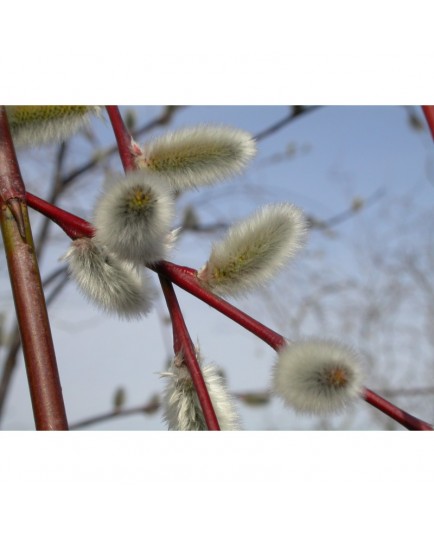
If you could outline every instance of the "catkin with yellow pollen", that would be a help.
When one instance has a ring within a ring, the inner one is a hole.
[[[16,105],[14,106],[6,106],[6,110],[11,131],[14,142],[17,146],[34,146],[62,141],[71,136],[88,123],[92,115],[101,115],[101,106],[95,106],[73,105],[68,106],[64,105],[43,106],[33,105]]]

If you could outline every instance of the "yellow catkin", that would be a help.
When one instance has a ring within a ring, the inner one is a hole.
[[[62,141],[72,135],[82,126],[86,124],[90,115],[98,115],[100,112],[100,107],[96,106],[58,105],[48,106],[22,105],[6,107],[10,127],[13,138],[17,145],[38,145],[46,143]]]

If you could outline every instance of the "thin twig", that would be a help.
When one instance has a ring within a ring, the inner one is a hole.
[[[395,389],[381,389],[382,393],[386,396],[395,396],[399,397],[404,396],[404,397],[411,396],[425,396],[434,395],[434,386],[430,387],[422,387]]]
[[[385,193],[384,189],[380,188],[370,196],[365,199],[360,201],[360,205],[354,205],[344,211],[337,214],[325,220],[318,220],[314,218],[308,216],[307,219],[309,224],[311,228],[326,229],[338,225],[347,220],[353,217],[358,212],[362,209],[378,201]]]
[[[158,395],[153,395],[148,403],[141,405],[128,408],[116,408],[112,410],[74,423],[70,425],[70,430],[76,430],[88,427],[114,418],[125,417],[140,414],[149,415],[153,414],[160,409],[162,404]],[[270,400],[271,394],[266,391],[264,392],[254,392],[232,393],[232,396],[249,405],[262,405],[268,403]]]
[[[114,106],[105,106],[116,138],[119,153],[125,172],[135,170],[135,165],[133,155],[131,150],[133,139],[126,127],[119,112],[118,106]]]
[[[196,351],[187,329],[182,313],[171,282],[161,275],[159,277],[162,290],[165,297],[172,323],[174,352],[176,356],[180,356],[182,360],[189,372],[199,400],[208,429],[213,431],[220,430],[219,424],[199,365],[196,356]]]
[[[311,106],[307,107],[303,106],[291,106],[288,116],[268,127],[254,136],[255,140],[260,141],[269,136],[275,133],[289,124],[302,115],[317,109],[321,106]]]
[[[115,143],[114,145],[89,160],[85,163],[69,172],[67,175],[62,178],[62,183],[63,187],[69,186],[74,180],[85,173],[90,171],[99,163],[105,159],[117,153],[118,151],[118,147]],[[132,131],[132,135],[135,139],[159,126],[163,126],[169,123],[173,116],[183,106],[167,106],[159,117],[138,129]]]
[[[50,204],[55,205],[63,189],[63,186],[61,182],[61,178],[62,170],[66,155],[68,145],[67,142],[62,142],[57,152],[55,168],[51,186],[51,190],[47,198],[47,200]],[[44,218],[41,228],[35,241],[36,247],[36,254],[39,260],[47,242],[48,233],[52,220],[49,218]]]
[[[94,227],[85,220],[76,216],[71,213],[60,208],[28,192],[26,194],[27,204],[32,208],[45,215],[58,225],[71,239],[75,239],[85,236],[93,236],[94,232]]]
[[[150,401],[146,404],[130,408],[123,408],[115,409],[106,413],[85,419],[77,422],[70,425],[70,430],[76,430],[84,428],[118,417],[124,417],[139,414],[153,414],[160,408],[161,404],[158,397],[152,397]]]

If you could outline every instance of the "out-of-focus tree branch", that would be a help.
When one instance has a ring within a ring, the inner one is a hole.
[[[300,106],[296,105],[294,106],[290,106],[288,115],[284,118],[256,134],[254,137],[256,141],[260,141],[274,134],[280,130],[285,127],[299,117],[319,108],[321,106]]]
[[[116,407],[112,410],[77,422],[70,425],[70,430],[77,430],[89,427],[112,419],[134,415],[151,415],[157,412],[161,407],[161,402],[159,396],[155,393],[146,404],[141,405],[128,408]],[[232,393],[232,396],[245,405],[254,407],[268,404],[271,400],[271,391],[263,390],[265,391],[249,391]],[[381,389],[382,394],[386,396],[425,396],[434,394],[434,387],[419,387],[421,388],[401,389]]]
[[[158,411],[161,407],[161,402],[158,394],[154,394],[147,403],[129,408],[116,407],[112,410],[102,414],[98,415],[79,421],[70,425],[70,430],[76,430],[85,428],[106,421],[116,418],[142,414],[145,415],[151,415]],[[233,397],[250,406],[257,406],[264,405],[270,402],[271,394],[269,391],[259,391],[255,392],[246,392],[232,393]]]

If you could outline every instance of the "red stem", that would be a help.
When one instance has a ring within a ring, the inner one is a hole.
[[[196,351],[189,334],[175,293],[171,282],[167,279],[160,275],[159,277],[161,285],[166,301],[172,322],[174,346],[175,355],[181,355],[184,362],[188,369],[194,385],[203,413],[208,429],[214,431],[220,430],[219,424],[199,365],[196,356]]]
[[[124,123],[118,108],[118,106],[107,105],[106,108],[116,139],[120,156],[125,172],[136,170],[136,167],[132,152],[132,144],[133,140],[129,132]]]
[[[430,105],[423,105],[422,108],[424,114],[430,130],[432,136],[434,141],[434,106]]]
[[[277,351],[288,342],[283,336],[267,327],[229,303],[206,290],[198,283],[195,270],[189,267],[181,266],[165,261],[161,261],[150,268],[159,274],[220,312],[252,333]],[[408,414],[369,389],[365,389],[362,396],[366,401],[404,426],[411,430],[433,430],[431,425]],[[51,218],[51,213],[55,213],[57,218],[65,217],[72,229],[75,228],[77,236],[93,236],[93,228],[90,223],[60,209],[55,211],[51,208],[47,210],[48,203],[35,202],[40,198],[27,194],[31,198],[32,207]],[[59,221],[54,220],[60,225]]]
[[[84,236],[92,237],[94,235],[95,229],[90,223],[83,219],[54,205],[49,203],[38,197],[28,192],[26,194],[26,199],[29,206],[48,217],[49,218],[63,229],[66,234],[72,239],[82,238]]]
[[[22,179],[17,160],[14,145],[11,136],[5,108],[2,106],[0,109],[0,169],[2,174],[0,184],[0,197],[6,202],[13,198],[24,199],[25,193],[25,187]]]
[[[365,388],[362,396],[365,400],[367,402],[378,409],[409,430],[428,431],[433,431],[433,426],[423,421],[400,409],[388,401],[369,389]]]
[[[68,430],[68,425],[52,337],[32,235],[25,197],[25,189],[15,152],[4,107],[0,107],[0,189],[1,193],[0,204],[1,225],[5,250],[22,344],[35,422],[37,430]]]
[[[184,267],[165,261],[162,261],[152,267],[157,273],[165,276],[178,286],[206,303],[240,325],[258,337],[277,351],[287,342],[283,336],[267,327],[232,305],[221,298],[211,293],[202,287],[195,276],[196,272],[190,268]]]

